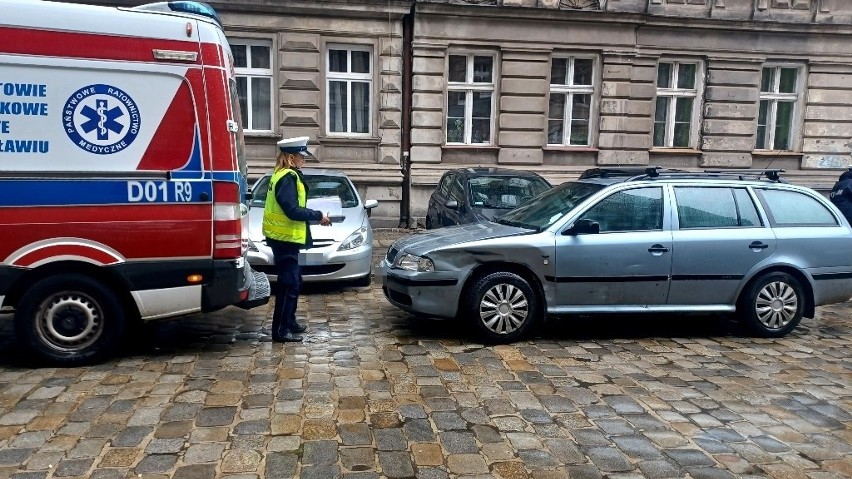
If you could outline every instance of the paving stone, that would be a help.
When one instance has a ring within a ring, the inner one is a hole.
[[[443,447],[447,452],[449,454],[474,454],[478,453],[478,448],[476,444],[475,436],[471,433],[467,432],[451,431],[439,433],[439,439]]]
[[[239,449],[237,450],[231,450],[226,452],[221,463],[221,468],[222,472],[249,472],[256,471],[262,458],[256,451]]]
[[[710,466],[714,465],[714,461],[701,451],[692,449],[671,449],[663,451],[676,462],[683,467],[698,466]]]
[[[302,479],[339,479],[341,476],[340,468],[335,465],[316,465],[314,466],[309,466],[303,467],[299,477]]]
[[[135,448],[119,448],[108,450],[98,463],[98,468],[115,467],[130,467],[135,462],[141,451]]]
[[[431,423],[425,419],[407,420],[403,426],[403,431],[410,442],[430,442],[435,440],[435,434]]]
[[[462,430],[467,429],[467,422],[463,420],[459,414],[452,412],[436,412],[432,414],[432,420],[434,421],[435,425],[439,431]]]
[[[400,415],[405,419],[426,419],[428,416],[422,405],[413,404],[400,405],[399,409]]]
[[[15,449],[4,449],[0,450],[0,466],[10,466],[22,464],[30,457],[35,450],[33,449],[28,449],[19,448]]]
[[[629,471],[634,468],[627,459],[625,455],[621,453],[618,449],[611,447],[591,447],[586,452],[590,459],[601,471],[608,472],[620,472]]]
[[[338,460],[338,442],[331,440],[323,440],[321,441],[309,441],[304,443],[304,454],[302,458],[303,464],[326,465],[335,464]]]
[[[544,441],[547,448],[561,464],[578,464],[586,461],[584,454],[580,451],[572,440],[559,438],[551,438]]]
[[[344,472],[343,479],[380,479],[380,477],[377,473],[371,472]]]
[[[667,460],[660,459],[658,460],[650,460],[642,461],[638,463],[639,468],[646,477],[663,479],[668,478],[682,477],[683,473],[681,469]]]
[[[611,438],[617,447],[629,457],[641,459],[660,459],[662,455],[652,442],[641,436],[636,435],[632,436],[622,436]]]
[[[148,445],[145,450],[146,454],[174,454],[180,452],[184,444],[184,439],[153,439]]]
[[[374,434],[377,448],[381,451],[400,451],[408,449],[408,445],[401,428],[386,428],[384,429],[375,429]]]
[[[29,471],[27,472],[17,472],[8,477],[10,479],[43,479],[47,478],[48,472]]]
[[[408,478],[414,475],[414,468],[408,452],[385,452],[379,451],[378,458],[382,471],[383,475],[389,478]]]
[[[346,469],[354,471],[363,471],[375,469],[375,450],[370,447],[357,447],[353,448],[345,448],[339,450],[342,466]]]
[[[290,479],[295,477],[298,461],[298,456],[290,453],[270,453],[266,455],[266,463],[264,471],[264,478],[269,479]]]
[[[372,437],[369,425],[362,423],[358,423],[354,424],[338,424],[338,430],[343,444],[348,446],[355,445],[368,445],[372,443]]]
[[[209,408],[204,408],[199,411],[196,420],[196,426],[202,427],[217,426],[225,426],[231,424],[235,417],[237,411],[236,407],[213,407]]]
[[[95,459],[91,458],[86,459],[70,459],[62,460],[57,466],[53,474],[54,477],[66,477],[83,475],[92,465]]]
[[[502,441],[502,437],[497,429],[491,426],[481,425],[474,425],[471,429],[475,435],[478,440],[482,443],[496,443]]]
[[[489,471],[485,461],[483,457],[477,454],[452,454],[447,457],[447,466],[450,473],[463,475],[480,474],[487,474]]]
[[[146,474],[165,473],[173,469],[177,461],[177,455],[150,455],[144,457],[135,468],[136,473],[141,474]]]
[[[184,455],[183,460],[185,464],[197,464],[213,462],[217,462],[221,459],[225,449],[225,444],[217,443],[204,443],[202,444],[196,444],[189,446]]]
[[[431,467],[419,467],[417,470],[417,479],[449,479],[449,474],[445,470]]]
[[[215,465],[211,464],[196,464],[192,465],[182,466],[176,469],[173,479],[212,479],[216,477],[216,472]]]

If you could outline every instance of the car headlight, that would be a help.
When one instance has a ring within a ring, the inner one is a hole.
[[[394,264],[394,267],[406,270],[422,272],[431,272],[435,271],[433,262],[429,258],[421,257],[405,253],[398,256]]]
[[[366,226],[362,226],[347,237],[338,249],[338,251],[343,251],[353,249],[362,246],[367,240],[367,231],[368,231]]]

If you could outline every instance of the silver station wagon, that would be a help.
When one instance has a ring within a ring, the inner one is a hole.
[[[809,188],[789,184],[779,176],[783,170],[757,170],[685,172],[655,168],[597,168],[586,171],[578,180],[559,185],[493,222],[481,222],[402,237],[390,247],[379,268],[385,295],[392,304],[411,313],[470,321],[491,343],[517,340],[546,315],[602,313],[691,312],[736,312],[747,327],[759,337],[782,337],[794,329],[804,317],[813,317],[816,306],[847,301],[852,295],[852,228],[830,201]]]

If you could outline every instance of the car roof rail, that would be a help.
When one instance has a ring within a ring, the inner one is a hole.
[[[588,169],[581,174],[579,179],[618,177],[632,177],[655,176],[659,175],[659,170],[665,169],[660,166],[627,166],[623,167],[619,166],[617,167],[599,167]]]
[[[779,176],[786,171],[783,169],[740,169],[722,170],[714,169],[712,170],[705,170],[705,173],[723,176],[735,176],[742,180],[745,179],[759,179],[765,176],[769,180],[773,182],[787,182]]]

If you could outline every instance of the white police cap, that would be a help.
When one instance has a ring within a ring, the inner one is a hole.
[[[308,150],[307,145],[309,138],[310,137],[304,136],[303,137],[287,138],[277,142],[278,147],[281,152],[299,154],[305,157],[313,157]]]

